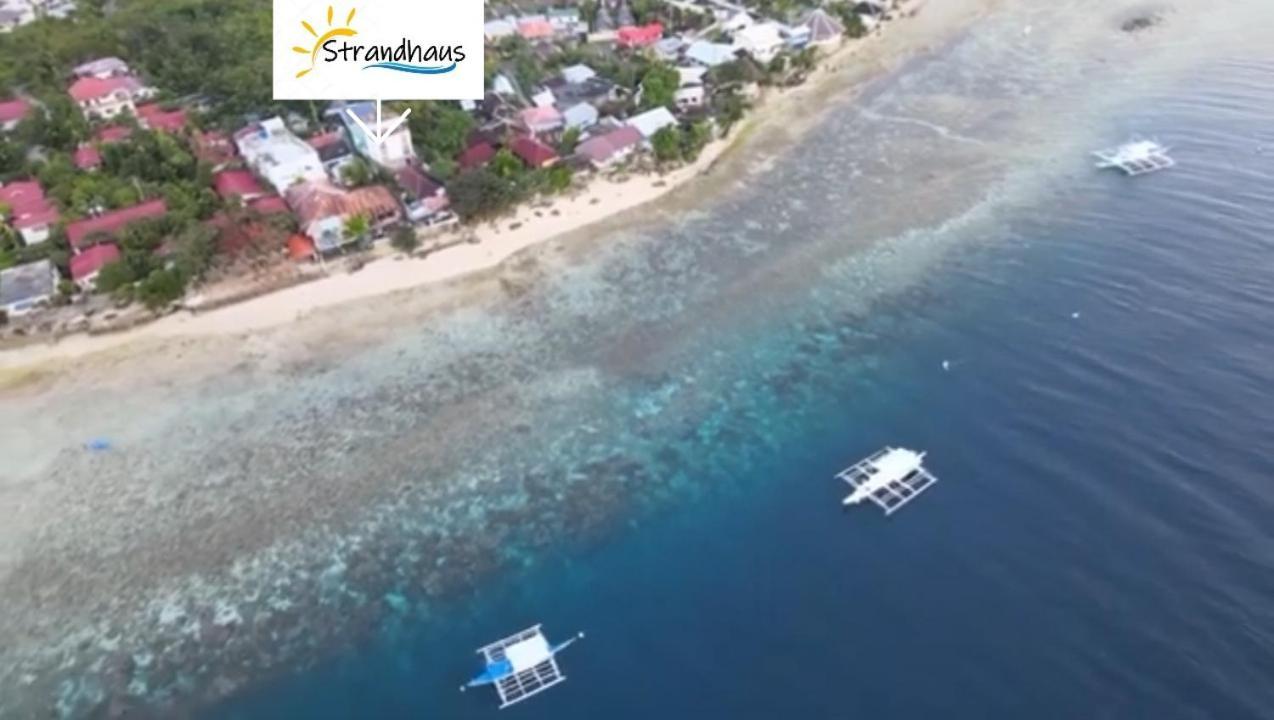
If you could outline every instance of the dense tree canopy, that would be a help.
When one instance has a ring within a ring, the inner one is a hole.
[[[44,19],[0,36],[0,96],[22,89],[45,102],[64,97],[69,70],[76,64],[99,57],[114,55],[122,57],[156,87],[173,96],[202,96],[211,100],[213,120],[237,120],[246,113],[267,111],[276,104],[271,100],[271,5],[257,0],[81,0],[81,9],[71,20]],[[67,144],[46,142],[50,146],[66,148]]]

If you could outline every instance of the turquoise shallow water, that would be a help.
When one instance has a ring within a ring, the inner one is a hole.
[[[1151,130],[1176,149],[1177,170],[1133,181],[1076,167],[1040,191],[941,231],[979,237],[943,248],[938,266],[878,261],[870,283],[906,276],[905,288],[859,308],[852,301],[864,262],[830,263],[803,281],[755,280],[770,295],[741,300],[723,269],[687,308],[696,326],[680,344],[654,328],[628,347],[644,365],[604,391],[608,425],[631,433],[613,442],[642,467],[603,466],[581,483],[624,482],[626,503],[577,534],[541,539],[530,524],[509,535],[508,567],[406,619],[390,619],[374,636],[298,672],[269,679],[205,713],[224,718],[495,717],[493,694],[455,688],[478,668],[473,648],[535,621],[554,638],[585,630],[590,636],[562,656],[568,683],[508,713],[525,718],[850,717],[1263,718],[1274,708],[1274,525],[1274,433],[1274,260],[1274,89],[1267,60],[1208,63],[1138,103],[1105,115],[1105,138]],[[887,442],[924,448],[942,482],[912,506],[888,520],[870,508],[841,512],[835,470]],[[771,223],[792,207],[758,212],[755,194],[737,201],[766,243],[797,242]],[[873,253],[925,255],[934,243],[920,234]],[[700,235],[728,222],[691,219],[672,234]],[[727,257],[718,261],[730,272],[765,272]],[[814,217],[795,221],[811,234],[825,232]],[[749,309],[750,318],[728,321],[730,304]],[[711,401],[689,397],[712,377]],[[846,125],[831,124],[800,155]],[[945,50],[947,61],[969,51],[965,43]],[[545,444],[544,453],[570,456],[572,450]],[[603,276],[592,291],[624,283]],[[889,107],[868,101],[878,119]],[[554,491],[530,484],[530,496]]]

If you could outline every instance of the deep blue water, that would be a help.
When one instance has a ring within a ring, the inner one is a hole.
[[[504,714],[527,718],[854,718],[1274,718],[1274,249],[1274,91],[1252,79],[1269,76],[1269,65],[1213,69],[1209,83],[1153,102],[1154,112],[1117,118],[1116,133],[1151,127],[1176,148],[1177,170],[1135,180],[1089,172],[998,227],[1001,236],[954,255],[923,286],[874,309],[867,329],[877,341],[871,364],[824,383],[798,423],[771,430],[772,445],[744,457],[724,446],[703,493],[638,514],[595,539],[561,542],[520,573],[502,575],[436,609],[431,621],[403,626],[304,673],[277,679],[209,713],[227,718],[483,718],[499,716],[493,692],[456,690],[478,667],[473,648],[538,621],[554,639],[584,630],[589,637],[562,655],[568,683]],[[924,448],[942,483],[888,520],[872,507],[842,512],[836,470],[886,443]]]

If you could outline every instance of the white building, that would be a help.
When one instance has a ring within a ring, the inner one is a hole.
[[[111,119],[125,112],[136,115],[136,104],[156,95],[154,89],[147,87],[137,78],[130,74],[124,74],[105,77],[89,76],[79,78],[68,88],[68,92],[87,119]]]
[[[688,60],[706,67],[715,67],[733,61],[736,57],[736,50],[734,46],[700,40],[692,43],[686,50],[685,55]]]
[[[280,117],[274,117],[240,130],[234,134],[235,143],[245,161],[280,193],[298,182],[310,182],[325,181],[327,177],[321,158],[316,149],[290,132]]]
[[[350,103],[336,102],[326,111],[329,116],[336,115],[344,125],[355,151],[382,167],[391,171],[399,169],[413,162],[416,157],[408,122],[400,122],[388,137],[379,143],[373,142],[363,128],[351,116],[351,112],[362,121],[362,125],[379,135],[399,119],[398,113],[382,111],[379,125],[377,119],[376,103],[369,101]]]
[[[677,120],[666,107],[657,107],[628,119],[627,124],[639,131],[643,138],[647,141],[660,130],[664,128],[677,125]]]
[[[6,33],[11,32],[18,27],[28,24],[42,17],[59,18],[66,18],[75,10],[76,4],[71,0],[0,0],[0,32]]]
[[[768,22],[752,25],[741,30],[735,34],[735,48],[750,55],[759,63],[767,64],[782,51],[786,44],[782,31],[782,26],[777,23]]]

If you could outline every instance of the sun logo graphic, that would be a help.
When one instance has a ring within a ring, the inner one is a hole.
[[[304,77],[315,69],[319,53],[327,41],[340,37],[352,37],[358,34],[351,26],[356,13],[356,8],[350,9],[342,26],[333,26],[335,14],[333,6],[329,6],[326,13],[327,31],[320,35],[308,21],[301,21],[302,28],[314,39],[312,47],[308,49],[299,45],[292,48],[294,52],[308,56],[310,64],[308,68],[303,69],[296,74],[296,78]]]

